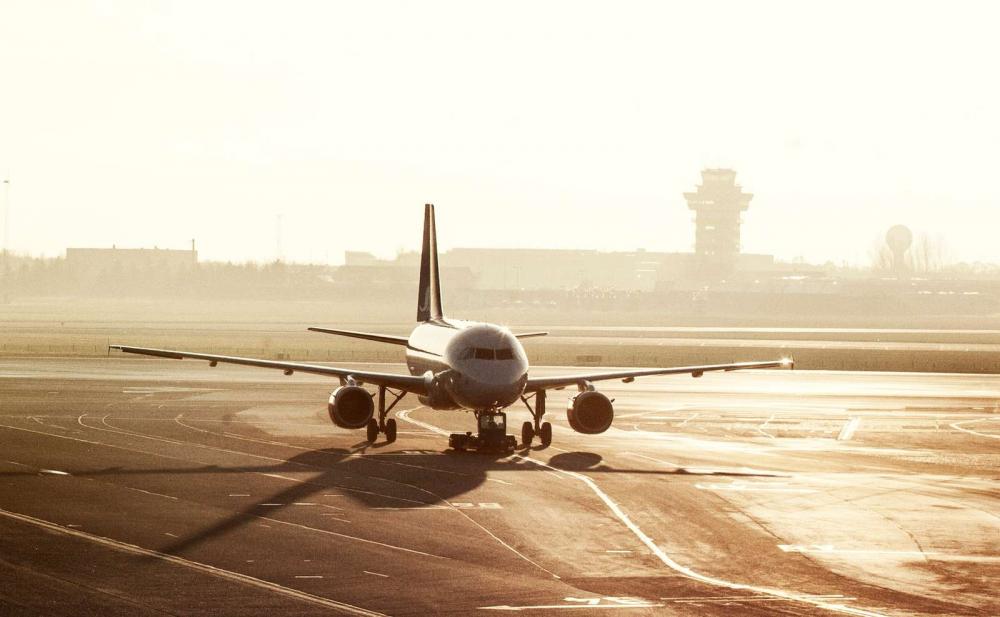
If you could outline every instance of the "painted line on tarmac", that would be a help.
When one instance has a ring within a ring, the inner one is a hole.
[[[772,414],[760,427],[756,427],[755,430],[760,433],[771,439],[775,439],[775,436],[769,433],[764,430],[773,419],[774,419],[775,415],[773,412]]]
[[[686,425],[692,420],[696,418],[700,415],[699,413],[695,413],[689,417],[676,426],[681,427],[682,427]]]
[[[844,425],[837,438],[838,441],[848,441],[852,439],[854,434],[862,422],[860,417],[853,417]]]
[[[862,557],[866,556],[879,557],[916,557],[931,561],[965,562],[974,563],[1000,563],[1000,556],[988,555],[961,555],[933,552],[897,550],[863,549],[840,549],[830,545],[777,545],[780,550],[791,553],[803,553],[834,556],[841,555]]]
[[[860,617],[886,617],[881,613],[846,606],[787,591],[733,582],[701,574],[673,560],[647,535],[630,518],[614,500],[608,495],[590,478],[580,473],[562,470],[535,459],[514,453],[513,457],[547,468],[558,473],[565,474],[584,483],[599,497],[618,519],[667,567],[687,577],[710,585],[768,595],[787,600],[809,604],[824,610]],[[408,413],[402,412],[399,418],[440,434],[449,434],[436,426],[410,418]],[[520,610],[515,607],[497,607],[493,610]],[[562,608],[561,604],[549,608]]]
[[[810,604],[825,610],[862,617],[884,617],[879,613],[850,607],[821,600],[816,600],[788,591],[733,582],[701,574],[673,560],[647,535],[635,524],[615,501],[609,496],[590,478],[580,473],[560,470],[586,484],[633,533],[641,542],[647,546],[660,561],[676,572],[703,583],[716,586],[748,591],[773,596],[778,598]],[[544,466],[549,466],[533,459],[517,456]]]
[[[643,459],[679,469],[685,469],[686,467],[679,463],[655,458],[631,452],[623,452],[622,455]]]
[[[492,538],[499,544],[526,562],[545,572],[557,580],[562,578],[559,575],[531,559],[522,553],[474,519],[461,509],[454,506],[454,504],[445,501],[452,509]],[[447,435],[451,434],[436,426],[409,417],[410,412],[414,411],[414,409],[399,411],[397,417],[403,420],[424,428],[438,434]]]
[[[756,475],[760,476],[787,477],[791,474],[783,472],[767,470],[761,470],[747,467],[733,468],[718,468],[696,467],[681,464],[676,462],[663,460],[632,452],[623,452],[622,455],[642,459],[672,467],[676,470],[696,475],[735,475],[737,474],[751,476]]]
[[[614,605],[608,604],[570,604],[560,605],[556,604],[550,605],[517,606],[503,605],[480,607],[480,610],[508,611],[515,612],[541,610],[572,609],[596,609],[600,610],[621,609],[630,609],[632,610],[663,607],[666,605],[659,603],[643,603],[641,604]]]
[[[997,419],[993,417],[987,417],[985,418],[981,418],[953,423],[949,425],[953,429],[970,434],[981,437],[996,439],[1000,439],[1000,434],[990,434],[977,432],[970,429],[962,428],[962,425],[986,421]]]
[[[294,527],[312,532],[330,535],[353,541],[379,546],[398,551],[440,559],[451,559],[444,556],[432,554],[421,551],[375,541],[364,538],[317,528],[263,516],[253,515],[259,519]],[[73,437],[0,424],[0,428],[28,432],[53,438],[74,441],[110,448],[186,462],[195,462],[205,465],[206,463],[141,450]],[[282,479],[309,484],[315,483],[279,476]],[[341,487],[341,490],[368,493],[363,491]],[[270,475],[259,472],[251,472],[258,475]],[[269,524],[261,524],[262,527],[270,528]],[[113,487],[121,487],[121,485],[110,483]],[[382,496],[376,493],[369,493],[374,495]],[[410,501],[402,498],[395,498]]]
[[[709,490],[719,492],[761,492],[784,493],[794,493],[805,494],[819,492],[815,489],[795,487],[790,487],[783,483],[774,482],[770,483],[750,483],[742,481],[734,481],[730,483],[698,483],[694,486],[701,490]]]
[[[369,617],[385,617],[385,614],[349,604],[303,592],[250,576],[194,561],[115,540],[64,527],[54,523],[26,515],[0,509],[0,515],[15,520],[51,531],[97,543],[125,553],[154,558],[201,572],[209,575],[276,593],[311,604],[340,611],[345,614],[358,615]]]

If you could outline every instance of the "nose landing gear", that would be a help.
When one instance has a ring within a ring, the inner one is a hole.
[[[477,420],[478,432],[474,437],[471,432],[450,434],[448,446],[458,451],[471,450],[508,453],[516,449],[516,440],[514,436],[506,434],[506,413],[488,410],[478,410],[474,412]]]
[[[540,390],[534,393],[535,405],[534,409],[529,402],[529,398],[522,395],[521,399],[527,407],[533,418],[533,422],[524,422],[522,426],[522,447],[529,449],[536,434],[540,439],[542,447],[547,447],[551,444],[552,438],[552,425],[548,422],[541,422],[542,417],[545,415],[545,408],[546,394],[545,390]]]

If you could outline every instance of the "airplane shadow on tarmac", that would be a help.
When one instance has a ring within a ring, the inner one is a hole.
[[[611,467],[605,464],[601,455],[590,452],[570,452],[553,455],[545,467],[521,456],[413,450],[381,454],[371,452],[380,449],[363,442],[351,450],[339,448],[308,451],[274,464],[247,466],[219,466],[215,465],[168,469],[126,468],[119,467],[71,473],[74,477],[159,476],[190,476],[207,474],[261,475],[291,481],[287,488],[260,499],[210,526],[159,549],[163,553],[179,555],[205,542],[262,519],[274,519],[275,515],[294,504],[321,502],[323,493],[335,493],[374,510],[440,507],[452,507],[451,500],[472,491],[487,481],[490,472],[509,472],[526,473],[557,470],[590,474],[637,474],[669,477],[677,475],[752,476],[772,477],[776,474],[717,470],[655,470]],[[29,472],[5,472],[0,477],[34,475]],[[189,482],[186,477],[177,482]]]

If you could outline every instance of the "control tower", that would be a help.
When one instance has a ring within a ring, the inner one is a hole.
[[[747,210],[753,195],[742,191],[742,187],[735,182],[736,172],[730,169],[703,169],[702,174],[702,182],[695,192],[683,193],[689,208],[696,212],[696,226],[695,251],[701,265],[711,270],[725,272],[733,269],[741,248],[740,239],[741,213]]]

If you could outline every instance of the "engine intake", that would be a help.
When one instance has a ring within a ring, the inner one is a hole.
[[[567,416],[569,424],[575,431],[585,434],[597,434],[605,432],[612,424],[614,414],[611,400],[602,393],[595,391],[585,391],[570,399],[567,406]]]
[[[328,405],[328,413],[333,423],[341,428],[356,429],[365,427],[373,416],[374,410],[374,403],[370,394],[365,388],[358,386],[341,386],[331,393]]]

